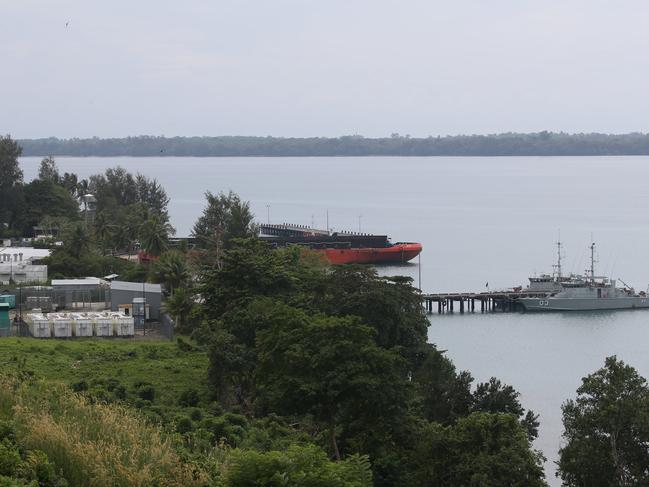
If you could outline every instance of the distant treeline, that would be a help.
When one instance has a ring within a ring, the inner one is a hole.
[[[24,156],[197,156],[225,157],[248,156],[491,156],[586,156],[609,155],[649,155],[649,134],[633,133],[616,135],[595,133],[583,134],[554,133],[544,131],[530,134],[511,133],[488,135],[469,135],[417,138],[396,134],[383,138],[367,138],[357,135],[332,138],[317,137],[311,138],[293,138],[238,136],[196,137],[173,137],[143,136],[120,138],[57,139],[53,138],[19,140]]]

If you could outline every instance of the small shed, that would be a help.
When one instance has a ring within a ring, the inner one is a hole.
[[[100,303],[105,301],[104,285],[104,281],[95,277],[85,277],[87,278],[69,279],[53,279],[52,282],[53,293],[58,307],[69,309],[84,309],[91,308],[93,303]]]
[[[0,303],[0,329],[8,329],[10,326],[9,309],[10,307],[8,303]]]
[[[112,281],[110,284],[111,310],[117,312],[120,308],[125,309],[125,305],[132,305],[134,299],[143,297],[146,302],[148,310],[148,317],[155,320],[159,319],[162,300],[162,290],[160,284],[143,283],[120,281]]]
[[[11,294],[2,294],[4,295],[0,295],[0,303],[4,303],[8,304],[10,309],[14,309],[16,306],[16,296]]]

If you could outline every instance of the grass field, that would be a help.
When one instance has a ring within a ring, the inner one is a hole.
[[[148,405],[155,405],[173,409],[177,404],[179,396],[185,391],[191,389],[197,392],[202,404],[208,401],[207,380],[206,376],[208,360],[204,352],[193,350],[182,350],[175,341],[147,341],[112,339],[100,339],[50,340],[27,338],[0,338],[0,370],[25,372],[47,381],[68,384],[74,389],[114,394],[118,398],[134,402],[145,398]]]

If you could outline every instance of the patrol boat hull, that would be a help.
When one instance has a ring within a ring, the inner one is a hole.
[[[631,297],[599,298],[580,298],[576,297],[564,298],[544,297],[546,298],[522,298],[516,301],[527,311],[574,311],[607,310],[638,309],[649,308],[649,297],[629,296]]]

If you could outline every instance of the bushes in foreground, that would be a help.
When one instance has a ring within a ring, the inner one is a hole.
[[[340,462],[331,462],[324,451],[315,445],[292,445],[282,451],[263,452],[231,448],[219,443],[210,451],[194,460],[179,452],[170,437],[126,406],[93,402],[63,385],[34,381],[22,381],[4,376],[0,378],[0,486],[85,487],[101,486],[130,487],[221,487],[274,485],[310,487],[369,487],[372,482],[368,457],[352,456]]]

